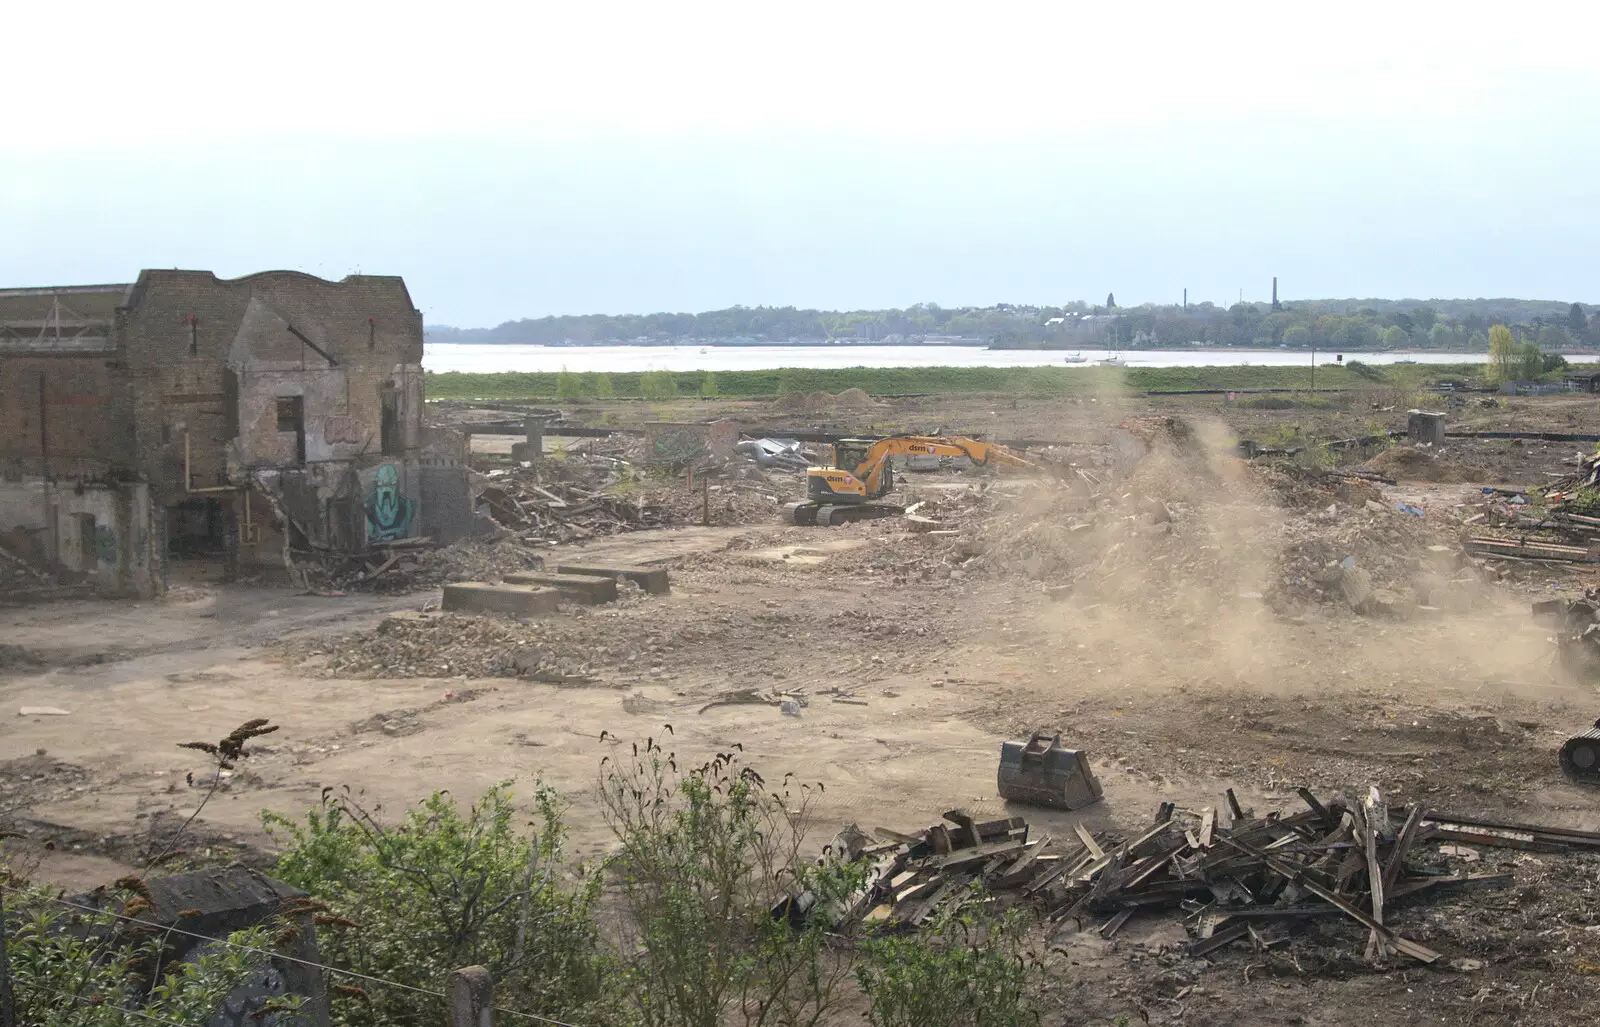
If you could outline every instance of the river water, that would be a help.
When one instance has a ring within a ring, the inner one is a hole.
[[[981,367],[1065,366],[1067,351],[993,350],[975,346],[853,346],[844,345],[707,347],[679,346],[596,346],[554,347],[533,345],[426,343],[423,367],[431,371],[506,372],[634,372],[650,370],[689,371],[759,370],[786,367],[813,368],[950,366]],[[1125,365],[1133,367],[1225,366],[1309,366],[1313,355],[1308,351],[1272,350],[1231,350],[1206,348],[1189,350],[1130,350],[1120,353]],[[1486,353],[1347,353],[1344,357],[1372,364],[1387,364],[1405,360],[1424,364],[1486,362]],[[1088,367],[1110,355],[1106,350],[1080,350]],[[1318,367],[1336,363],[1338,354],[1320,351],[1315,356]],[[1600,357],[1588,355],[1568,359],[1594,360]]]

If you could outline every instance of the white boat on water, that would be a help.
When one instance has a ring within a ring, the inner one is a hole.
[[[1125,366],[1125,362],[1119,353],[1113,353],[1106,357],[1096,362],[1102,366]]]
[[[1086,363],[1088,358],[1080,353],[1073,353],[1065,356],[1065,363],[1070,364],[1079,364]]]

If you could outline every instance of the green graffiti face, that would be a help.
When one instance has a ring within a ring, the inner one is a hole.
[[[394,464],[382,464],[375,472],[372,494],[366,506],[367,514],[367,533],[369,540],[384,540],[406,537],[410,530],[413,517],[413,503],[400,492],[398,470]]]

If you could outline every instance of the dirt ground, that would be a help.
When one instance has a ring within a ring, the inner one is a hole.
[[[821,427],[967,430],[1067,443],[1058,452],[1102,482],[1097,515],[1070,492],[968,475],[906,476],[901,499],[925,499],[959,536],[915,534],[899,519],[820,529],[767,524],[634,532],[581,546],[584,559],[667,564],[673,590],[517,626],[519,648],[560,669],[558,685],[524,677],[409,676],[372,639],[460,635],[436,611],[439,594],[320,596],[211,582],[204,567],[158,602],[73,601],[0,609],[0,639],[26,653],[0,665],[0,805],[24,826],[23,850],[41,878],[69,888],[98,885],[192,813],[204,795],[203,760],[177,743],[219,737],[253,716],[281,725],[208,804],[189,839],[199,858],[260,857],[260,809],[294,814],[317,802],[323,788],[349,786],[394,811],[442,787],[466,797],[504,779],[552,784],[572,798],[573,847],[579,856],[603,854],[609,842],[590,799],[600,758],[613,747],[669,731],[678,753],[708,754],[738,745],[762,772],[822,782],[817,843],[843,823],[913,831],[956,805],[983,816],[1003,815],[994,776],[1000,743],[1046,724],[1089,753],[1106,801],[1080,815],[1016,808],[1041,830],[1141,831],[1162,800],[1199,810],[1230,786],[1256,810],[1297,809],[1296,786],[1355,795],[1376,783],[1396,803],[1600,831],[1600,794],[1566,784],[1555,764],[1559,743],[1600,716],[1595,690],[1559,679],[1547,633],[1528,616],[1528,602],[1597,585],[1593,571],[1475,568],[1451,553],[1455,511],[1485,484],[1527,487],[1569,470],[1580,445],[1455,442],[1432,455],[1452,480],[1404,481],[1341,501],[1317,492],[1294,504],[1295,479],[1267,477],[1213,443],[1116,478],[1107,431],[1126,416],[1174,415],[1257,439],[1294,425],[1325,438],[1403,425],[1404,409],[1265,410],[1231,407],[1218,397],[1106,397],[1073,402],[911,399],[809,419]],[[1167,913],[1135,920],[1111,942],[1090,931],[1038,939],[1053,984],[1046,1023],[1266,1024],[1573,1024],[1600,1010],[1600,858],[1483,848],[1471,869],[1513,871],[1515,886],[1400,909],[1396,929],[1444,953],[1440,965],[1371,968],[1360,958],[1365,931],[1326,920],[1286,948],[1259,953],[1237,946],[1201,960],[1181,955],[1182,931]],[[1327,599],[1311,576],[1349,537],[1381,588],[1436,597],[1399,616],[1371,616]],[[1600,406],[1589,398],[1499,401],[1453,412],[1451,428],[1592,432]],[[729,689],[804,689],[809,703],[796,718],[765,704],[706,705]],[[733,412],[748,424],[800,423],[768,406],[721,403],[671,413]],[[67,715],[17,716],[20,706],[61,707]],[[1393,509],[1402,501],[1425,509],[1421,522]]]

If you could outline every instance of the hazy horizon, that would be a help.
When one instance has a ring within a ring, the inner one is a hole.
[[[1584,299],[1498,296],[1460,297],[1387,297],[1373,296],[1284,298],[1280,294],[1280,301],[1290,308],[1296,303],[1337,304],[1363,304],[1372,302],[1417,305],[1480,303],[1546,303],[1566,305],[1577,302],[1586,307],[1600,307],[1600,303],[1592,303]],[[562,316],[629,317],[664,315],[700,315],[711,311],[667,310],[639,311],[592,311],[583,313],[551,314],[510,318],[492,325],[458,325],[425,319],[426,328],[462,331],[490,330],[501,325],[520,321]],[[931,300],[921,301],[944,310],[957,310],[965,308],[986,309],[1003,303],[1022,308],[1060,307],[1078,302],[1093,306],[1104,304],[1087,298],[1076,298],[1054,303],[1000,300],[986,304],[944,304]],[[768,303],[764,304],[742,304],[748,308],[811,310],[824,314],[844,314],[908,309],[916,304],[902,304],[871,308],[839,309]],[[1146,306],[1181,306],[1181,297],[1177,302],[1149,301],[1139,304],[1125,304],[1118,298],[1117,310],[1131,310]],[[1225,309],[1240,300],[1235,297],[1228,301],[1211,301],[1216,307]],[[1189,296],[1188,305],[1195,307],[1206,301]],[[1264,304],[1270,301],[1270,283],[1268,297],[1252,301]]]
[[[17,47],[12,72],[30,100],[11,109],[0,158],[0,287],[127,281],[142,267],[200,267],[228,277],[285,267],[336,279],[355,272],[402,274],[429,324],[473,329],[543,315],[715,310],[737,305],[847,310],[1013,303],[1148,302],[1267,300],[1276,274],[1282,298],[1412,296],[1586,299],[1597,295],[1591,268],[1600,230],[1593,169],[1600,167],[1600,73],[1587,48],[1600,13],[1538,6],[1482,12],[1430,5],[1359,5],[1329,13],[1261,4],[1123,11],[1044,5],[815,4],[801,11],[720,4],[557,7],[316,5],[290,0],[272,20],[182,1],[130,21],[108,3],[69,3],[11,13],[17,39],[38,39],[72,23],[71,76],[52,47]]]

